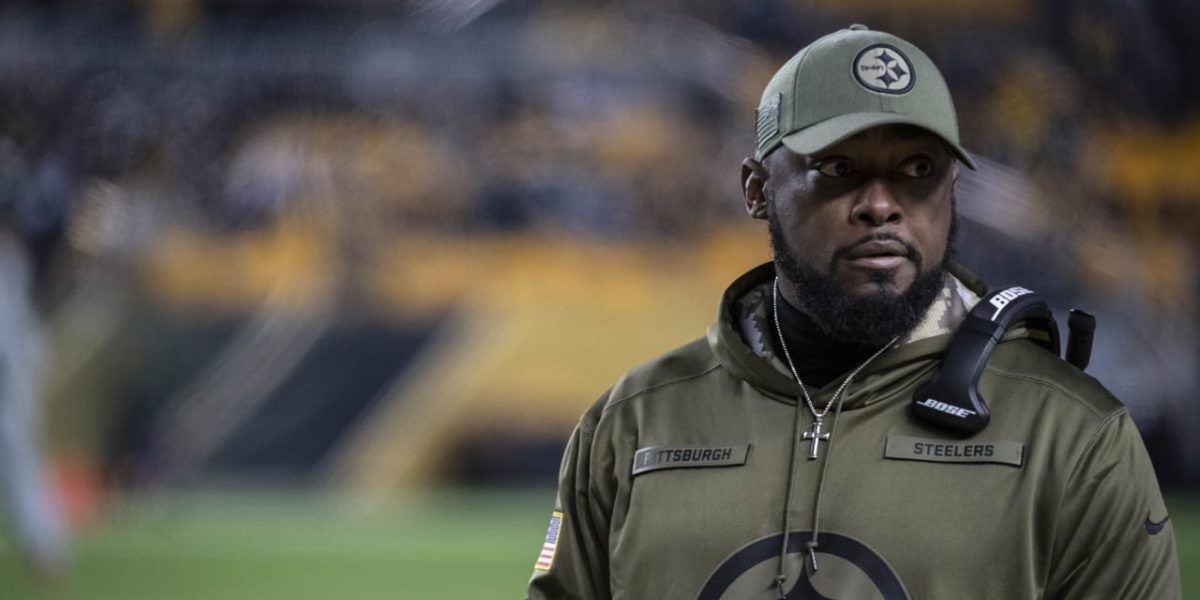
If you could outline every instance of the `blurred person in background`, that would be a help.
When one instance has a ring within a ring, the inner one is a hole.
[[[47,351],[34,299],[53,233],[54,207],[60,201],[64,178],[56,163],[47,163],[31,177],[20,148],[9,138],[0,138],[0,309],[0,497],[21,557],[27,562],[38,584],[49,590],[59,587],[67,574],[69,558],[67,527],[40,455],[42,384]]]
[[[992,289],[954,261],[955,192],[960,164],[974,170],[975,162],[960,145],[954,106],[941,75],[925,53],[900,38],[857,25],[816,40],[785,64],[768,84],[757,112],[757,150],[741,167],[747,214],[767,222],[775,260],[744,274],[725,292],[717,322],[703,338],[629,372],[584,415],[565,449],[555,510],[530,583],[528,598],[981,598],[1180,598],[1174,531],[1142,441],[1125,407],[1096,381],[1057,356],[1057,333],[1037,323],[1035,296],[1022,288]],[[973,365],[968,385],[993,406],[964,405],[925,384],[955,375],[960,360]]]

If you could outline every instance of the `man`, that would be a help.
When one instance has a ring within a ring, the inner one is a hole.
[[[942,76],[923,52],[897,37],[856,25],[817,40],[786,63],[768,84],[757,113],[757,150],[741,167],[748,215],[767,221],[775,259],[733,282],[706,337],[629,372],[584,415],[566,448],[555,512],[529,587],[529,598],[747,599],[774,598],[884,599],[1042,598],[1169,599],[1181,596],[1173,530],[1140,438],[1124,407],[1097,382],[1014,330],[991,353],[977,388],[990,405],[992,422],[971,437],[921,419],[911,409],[914,390],[935,374],[952,335],[987,289],[976,277],[950,261],[954,229],[954,190],[960,167],[975,168],[959,141],[955,111]]]
[[[39,446],[39,433],[41,402],[39,381],[43,374],[44,344],[33,304],[34,262],[24,237],[5,215],[0,214],[0,506],[9,518],[16,540],[16,548],[31,570],[37,585],[51,591],[63,584],[69,565],[69,542],[67,528],[43,468]]]

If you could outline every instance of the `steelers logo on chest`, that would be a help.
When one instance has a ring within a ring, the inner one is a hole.
[[[898,49],[888,44],[875,44],[859,52],[853,63],[853,71],[855,79],[861,86],[873,92],[887,94],[903,94],[911,90],[915,82],[916,75],[909,59]]]
[[[821,567],[816,571],[806,569],[808,542],[813,538],[810,531],[795,530],[788,535],[784,560],[786,566],[785,597],[791,600],[910,600],[910,596],[900,578],[885,559],[864,543],[851,537],[831,532],[821,532],[816,552]],[[758,539],[739,549],[727,558],[713,571],[697,596],[697,600],[773,600],[779,597],[778,590],[773,584],[779,571],[780,552],[785,535],[777,534]]]

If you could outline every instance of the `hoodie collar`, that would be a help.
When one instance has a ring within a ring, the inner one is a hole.
[[[774,264],[770,262],[758,266],[738,278],[723,294],[717,321],[709,327],[707,336],[710,346],[726,368],[736,376],[759,388],[783,397],[788,403],[795,402],[800,390],[776,351],[775,333],[770,315],[771,284],[775,276]],[[951,263],[943,290],[932,304],[919,324],[890,349],[873,361],[856,379],[864,380],[874,374],[895,371],[905,374],[910,370],[899,368],[905,365],[920,366],[940,356],[954,331],[987,288],[979,278],[961,266]],[[833,390],[821,389],[816,396]]]

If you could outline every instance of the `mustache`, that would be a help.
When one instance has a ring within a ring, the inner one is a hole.
[[[907,257],[915,261],[919,261],[921,257],[921,253],[915,246],[894,233],[888,232],[877,232],[879,233],[870,234],[858,239],[851,243],[840,247],[835,250],[832,256],[833,261],[849,258],[855,247],[859,246],[866,243],[876,241],[890,241],[895,242],[903,246]]]
[[[876,241],[890,241],[902,245],[905,250],[905,256],[912,261],[919,273],[923,266],[923,257],[920,251],[911,243],[892,232],[877,232],[862,237],[852,243],[836,248],[831,257],[829,265],[830,272],[834,271],[838,261],[849,259],[854,248],[865,243]]]

